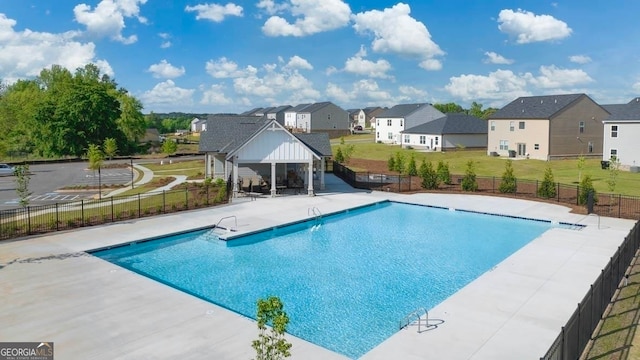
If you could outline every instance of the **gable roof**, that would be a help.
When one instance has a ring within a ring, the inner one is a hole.
[[[298,112],[303,109],[311,105],[310,103],[305,103],[303,104],[299,104],[293,107],[286,110],[285,112]]]
[[[297,133],[292,134],[306,145],[319,156],[332,156],[332,151],[331,147],[328,133]]]
[[[442,117],[426,123],[421,124],[403,131],[404,134],[410,133],[415,134],[487,134],[487,122],[484,120],[474,116],[461,113],[450,113]]]
[[[232,116],[222,116],[210,115],[207,120],[207,131],[201,133],[199,147],[199,152],[210,152],[227,153],[232,151],[247,141],[252,136],[264,126],[271,121],[265,117],[245,116],[234,115]]]
[[[321,109],[332,103],[328,102],[320,102],[318,103],[314,103],[300,110],[299,111],[299,112],[312,113]]]
[[[426,106],[431,106],[431,104],[425,103],[417,103],[415,104],[404,104],[396,105],[378,115],[379,118],[403,118],[409,115]]]
[[[280,112],[282,112],[292,107],[289,105],[282,105],[277,107],[272,108],[267,112],[265,113],[272,114],[276,114]]]
[[[586,95],[584,94],[566,94],[564,95],[552,95],[542,96],[520,97],[510,103],[490,116],[489,119],[550,119],[554,115]]]
[[[239,114],[241,116],[255,116],[255,114],[263,109],[264,108],[258,107],[257,107]]]
[[[626,104],[619,104],[603,105],[602,107],[610,113],[611,115],[603,121],[629,120],[640,120],[640,98],[635,98]]]

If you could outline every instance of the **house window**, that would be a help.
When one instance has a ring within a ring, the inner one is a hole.
[[[327,116],[328,120],[331,120],[331,114],[328,114]]]
[[[534,150],[539,150],[539,144],[534,144]]]
[[[439,139],[440,138],[436,136],[435,139],[435,146],[438,146],[439,144],[438,145]]]
[[[421,145],[425,145],[426,143],[426,136],[420,136],[419,138],[419,142]]]
[[[393,134],[392,132],[388,132],[388,140],[393,140]]]
[[[617,149],[610,149],[610,158],[613,160],[617,159],[617,154],[618,156]]]
[[[515,129],[515,123],[516,122],[512,121],[510,123],[510,130],[512,133]]]
[[[519,129],[521,130],[525,129],[525,123],[524,121],[520,121],[519,124]]]
[[[379,120],[376,120],[376,126],[379,126],[379,122],[380,124]]]
[[[579,133],[584,133],[585,127],[585,123],[584,121],[580,121],[579,124]]]
[[[508,150],[508,140],[500,140],[500,142],[499,149],[502,150]]]
[[[612,125],[611,128],[611,137],[613,138],[617,138],[618,132],[618,126],[616,125]]]
[[[404,120],[400,119],[400,124],[401,128],[403,125],[403,121]]]
[[[376,138],[379,139],[380,139],[380,135],[379,132],[376,132]]]
[[[593,142],[589,141],[591,142],[588,142],[588,153],[593,153]]]
[[[490,125],[490,129],[491,131],[495,131],[495,121],[491,121]]]
[[[410,135],[406,134],[404,136],[404,141],[405,143],[409,143],[410,141]]]
[[[392,119],[388,119],[387,122],[387,126],[392,126]]]

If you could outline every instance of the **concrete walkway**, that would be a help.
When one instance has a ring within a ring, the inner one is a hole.
[[[145,167],[138,164],[133,164],[134,168],[142,173],[142,178],[134,183],[134,186],[139,186],[148,183],[153,180],[154,174],[151,170]],[[132,185],[130,181],[125,187],[111,191],[103,197],[109,197],[116,196],[130,190],[128,187]]]
[[[363,356],[363,359],[444,359],[505,360],[538,358],[544,354],[613,253],[634,225],[634,221],[572,214],[567,207],[524,200],[472,195],[422,194],[407,195],[379,192],[355,191],[330,174],[326,189],[315,196],[297,195],[269,198],[122,222],[0,243],[0,341],[54,341],[57,358],[66,359],[249,359],[256,355],[250,344],[257,336],[256,323],[252,320],[87,254],[85,251],[212,225],[225,216],[237,216],[239,234],[309,219],[308,209],[315,206],[325,214],[385,200],[399,201],[586,225],[581,231],[554,227],[429,311],[429,317],[445,321],[433,330],[417,333],[415,327],[400,331]],[[341,355],[289,335],[293,344],[292,359],[345,359]]]

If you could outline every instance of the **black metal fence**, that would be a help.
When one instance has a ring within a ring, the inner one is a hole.
[[[105,198],[98,200],[83,200],[76,202],[60,203],[12,209],[0,211],[0,240],[100,224],[204,207],[227,202],[229,193],[226,189],[226,185],[193,184],[177,190],[164,191],[156,193],[145,193],[129,196],[117,196]]]
[[[538,192],[542,182],[537,180],[525,180],[517,179],[515,192],[503,195],[499,190],[502,177],[490,177],[476,176],[478,187],[476,193],[501,195],[513,197],[552,201],[572,206],[580,206],[580,187],[576,185],[571,185],[556,183],[555,188],[556,195],[552,198],[541,197]],[[366,172],[356,172],[334,161],[333,166],[333,173],[355,188],[397,192],[418,192],[425,191],[420,184],[422,180],[419,176],[395,175]],[[640,196],[625,196],[618,194],[597,193],[596,197],[597,201],[593,209],[593,213],[603,216],[631,219],[640,219]],[[439,189],[429,191],[462,192],[461,183],[463,175],[451,175],[451,184],[441,184]]]
[[[640,245],[640,222],[638,222],[615,253],[591,287],[566,324],[561,329],[560,333],[547,352],[541,359],[546,360],[574,360],[580,357],[611,300],[618,288]]]

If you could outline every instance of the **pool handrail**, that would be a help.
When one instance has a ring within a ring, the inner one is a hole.
[[[220,228],[220,229],[224,229],[230,231],[237,231],[237,217],[234,215],[230,215],[232,216],[227,216],[220,219],[213,227],[213,229]],[[226,219],[234,219],[235,223],[235,226],[232,228],[227,228],[220,226],[219,226],[222,221]]]

